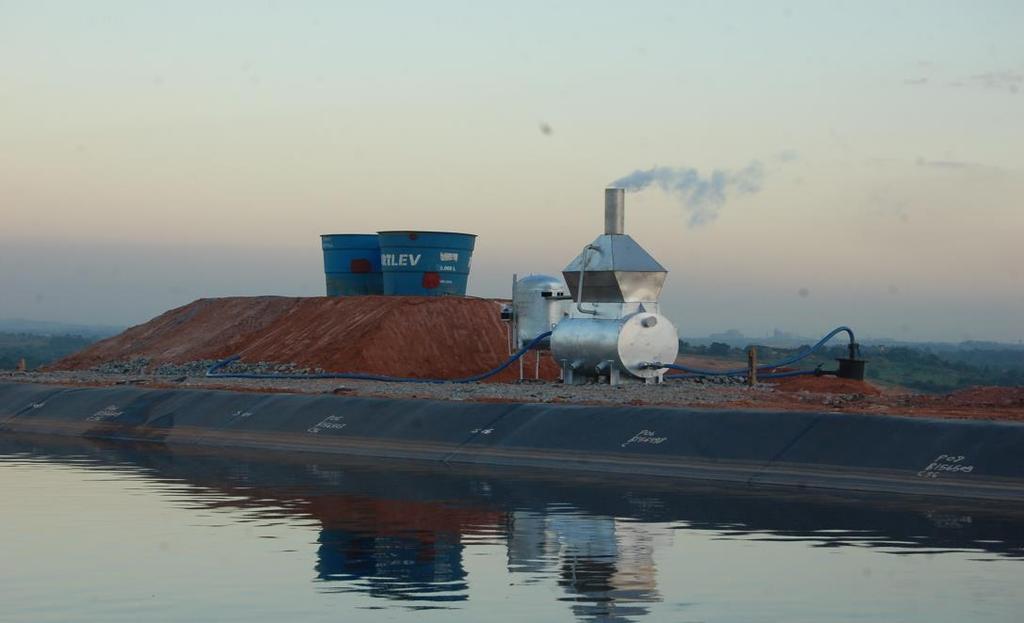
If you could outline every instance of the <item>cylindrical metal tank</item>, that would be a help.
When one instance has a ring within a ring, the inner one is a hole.
[[[617,370],[642,379],[654,379],[664,374],[665,369],[646,368],[643,364],[654,362],[672,363],[678,354],[678,335],[676,329],[666,317],[648,312],[637,312],[618,319],[567,318],[557,324],[551,338],[552,357],[575,375],[590,377],[610,374],[609,366],[614,366]]]
[[[417,295],[422,296],[465,295],[467,287],[476,235],[452,232],[410,231],[378,231],[383,279],[383,293],[387,295]]]
[[[561,278],[539,274],[524,277],[516,281],[513,293],[513,317],[516,329],[516,349],[520,348],[541,334],[550,331],[563,317],[571,300],[567,295],[568,290]],[[545,340],[537,345],[538,349],[549,349],[549,340]]]
[[[383,293],[383,287],[378,236],[374,234],[326,234],[321,236],[323,253],[327,296],[371,295]]]

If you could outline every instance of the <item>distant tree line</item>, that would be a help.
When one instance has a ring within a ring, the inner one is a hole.
[[[872,380],[928,392],[945,392],[976,385],[1024,386],[1024,350],[1016,348],[972,348],[934,352],[927,348],[875,345],[861,347],[861,356],[868,360],[867,377]],[[693,345],[680,340],[680,354],[712,357],[738,361],[745,360],[748,347],[736,348],[721,342],[714,342],[709,345]],[[820,365],[823,369],[835,369],[835,358],[847,357],[847,346],[839,341],[798,364],[799,368],[813,368]],[[808,349],[811,345],[803,345],[793,349],[786,349],[758,346],[758,360],[765,363],[784,358]]]
[[[19,360],[24,358],[28,369],[33,369],[52,362],[82,349],[95,341],[95,339],[76,335],[68,335],[46,336],[23,333],[0,333],[0,369],[7,370],[12,370],[17,368]]]

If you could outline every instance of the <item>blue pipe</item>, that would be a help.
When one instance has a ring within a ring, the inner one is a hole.
[[[851,345],[856,343],[853,331],[849,327],[841,326],[831,331],[814,345],[799,353],[776,362],[757,366],[757,370],[770,370],[791,365],[808,357],[823,348],[828,341],[838,334],[844,332],[849,335]],[[689,373],[685,375],[673,375],[665,378],[686,378],[694,376],[734,376],[745,375],[749,372],[747,368],[737,368],[729,370],[707,370],[674,364],[654,363],[650,367],[671,369]],[[809,371],[795,371],[801,374],[821,374],[816,370]],[[758,375],[762,378],[784,378],[774,374],[768,375]],[[799,375],[792,372],[785,372],[777,374],[792,376]]]
[[[220,369],[241,358],[238,354],[215,363],[207,370],[205,376],[211,378],[279,379],[292,380],[340,379],[435,384],[461,384],[477,382],[491,377],[501,372],[523,356],[541,341],[550,336],[552,332],[548,331],[537,336],[502,364],[494,369],[475,375],[458,379],[427,379],[356,373],[326,373],[304,374],[264,373],[216,373]],[[849,327],[840,326],[830,332],[813,346],[802,352],[777,362],[757,366],[758,370],[769,370],[793,364],[808,357],[822,348],[833,336],[844,332],[849,335],[851,346],[855,344],[854,332]],[[738,368],[730,370],[707,370],[674,364],[652,363],[651,368],[664,368],[681,371],[686,374],[666,375],[666,379],[693,378],[703,376],[740,376],[748,374],[747,368]],[[758,377],[768,379],[808,375],[822,375],[823,371],[816,369],[764,374]]]
[[[208,368],[205,376],[211,378],[281,379],[302,380],[325,379],[342,379],[437,384],[454,383],[461,384],[477,382],[488,378],[501,372],[523,356],[544,339],[550,336],[552,332],[548,331],[537,336],[513,355],[501,365],[491,370],[475,375],[458,379],[424,379],[408,377],[398,377],[357,373],[332,373],[298,374],[268,373],[261,374],[253,373],[217,373],[218,370],[239,359],[238,355],[227,358],[214,364]]]
[[[776,373],[758,374],[758,379],[776,379],[810,375],[821,376],[832,373],[822,370],[819,365],[816,369],[789,371]],[[686,379],[701,378],[708,375],[693,373],[686,373],[682,374],[664,375],[665,380],[678,379]]]
[[[757,379],[776,379],[810,375],[819,376],[827,374],[826,372],[819,367],[812,370],[800,370],[766,374],[763,375],[759,374]]]

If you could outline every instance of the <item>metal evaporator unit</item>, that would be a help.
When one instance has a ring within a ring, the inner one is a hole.
[[[550,349],[555,360],[561,365],[563,379],[566,383],[577,384],[606,378],[611,385],[630,380],[661,382],[667,368],[651,368],[648,362],[673,362],[678,354],[678,334],[672,323],[658,312],[658,299],[668,272],[628,235],[624,234],[624,188],[610,188],[605,190],[605,233],[588,245],[563,271],[564,280],[547,275],[532,275],[514,281],[512,305],[502,315],[512,322],[515,349],[521,348],[539,334],[552,330],[550,339],[536,345],[537,350]]]
[[[552,355],[562,368],[564,382],[574,384],[606,376],[611,385],[630,379],[649,383],[662,382],[667,368],[652,368],[649,362],[673,362],[678,354],[678,333],[669,319],[659,313],[658,300],[668,272],[624,231],[624,188],[607,188],[605,192],[605,233],[588,245],[562,272],[575,304],[569,306],[568,316],[556,325],[551,336]]]

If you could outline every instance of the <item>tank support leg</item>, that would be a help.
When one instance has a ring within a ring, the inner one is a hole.
[[[608,364],[609,384],[614,386],[620,384],[621,380],[619,367],[609,360]]]
[[[574,368],[568,360],[562,362],[562,366],[561,367],[562,371],[563,383],[569,385],[579,384],[580,380],[574,372]]]

